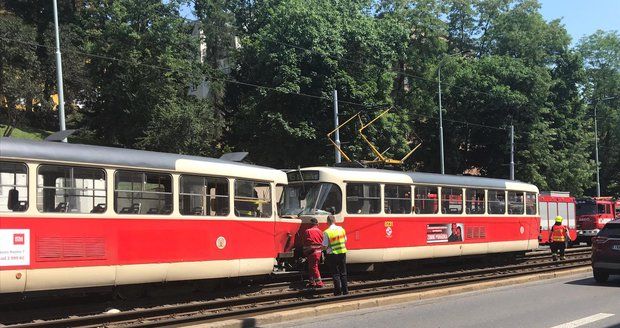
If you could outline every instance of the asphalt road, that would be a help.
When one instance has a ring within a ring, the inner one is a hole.
[[[612,276],[609,283],[605,285],[597,285],[590,275],[581,275],[556,279],[462,294],[435,299],[355,311],[289,322],[281,324],[263,326],[272,328],[287,327],[319,328],[378,327],[468,327],[476,328],[493,327],[539,327],[544,328],[607,327],[620,327],[620,276]]]

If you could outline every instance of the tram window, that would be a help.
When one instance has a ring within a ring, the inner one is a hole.
[[[24,163],[6,162],[2,161],[0,164],[0,212],[22,212],[27,210],[28,206],[28,190],[27,167]]]
[[[463,209],[463,197],[462,188],[458,188],[442,187],[441,191],[442,213],[445,214],[461,214]]]
[[[434,214],[438,213],[438,188],[429,186],[415,186],[415,202],[414,200],[415,208],[415,213],[422,214]]]
[[[47,165],[41,165],[38,170],[37,183],[37,207],[40,212],[88,213],[101,213],[105,212],[106,206],[106,178],[104,169],[95,168]]]
[[[271,187],[269,183],[246,180],[235,180],[235,188],[234,203],[236,216],[241,217],[249,217],[268,218],[272,216]]]
[[[505,191],[501,190],[488,190],[488,198],[487,202],[488,206],[488,214],[506,214],[505,203]]]
[[[115,212],[121,214],[137,214],[160,215],[168,215],[172,213],[172,177],[168,174],[150,172],[128,171],[118,170],[115,175]]]
[[[508,208],[508,213],[511,214],[523,214],[524,212],[524,199],[523,192],[519,192],[509,191],[508,194],[508,201],[509,199]]]
[[[485,214],[485,193],[484,189],[466,189],[466,214]]]
[[[182,215],[224,216],[228,215],[229,211],[229,190],[227,178],[208,177],[185,175],[181,175],[180,180],[180,191],[179,210]]]
[[[347,213],[352,214],[373,214],[380,213],[381,208],[380,188],[379,184],[357,183],[348,183],[346,187],[346,199]]]
[[[535,215],[536,213],[536,200],[537,198],[535,193],[532,193],[526,192],[526,196],[525,200],[526,204],[526,214],[529,215]]]
[[[385,185],[384,189],[385,209],[385,213],[398,214],[410,214],[412,209],[411,186],[407,185]]]
[[[326,215],[331,213],[340,214],[342,207],[342,194],[341,190],[336,184],[323,182],[306,182],[302,183],[294,182],[284,187],[281,193],[282,196],[278,202],[279,214],[285,216],[312,215]]]

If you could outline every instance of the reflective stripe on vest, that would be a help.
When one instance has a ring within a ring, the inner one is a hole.
[[[342,254],[347,252],[345,244],[345,239],[346,233],[344,229],[340,227],[334,228],[329,228],[325,231],[329,239],[328,243],[332,254]]]
[[[565,229],[567,229],[563,226],[559,226],[555,225],[552,228],[552,241],[555,242],[565,242]]]

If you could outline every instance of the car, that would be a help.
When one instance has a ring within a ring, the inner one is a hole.
[[[615,219],[606,224],[593,240],[592,249],[592,264],[594,279],[599,283],[603,283],[607,281],[610,275],[620,275],[620,219]]]

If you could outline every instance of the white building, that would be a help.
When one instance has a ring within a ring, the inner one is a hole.
[[[192,36],[200,38],[200,58],[199,56],[200,63],[204,63],[206,59],[207,51],[208,46],[204,40],[204,34],[199,21],[193,22],[194,28],[193,26]],[[210,82],[205,77],[199,85],[195,86],[190,86],[188,94],[195,96],[200,99],[206,99],[209,95],[209,86]],[[232,63],[227,53],[222,59],[218,59],[218,68],[226,74],[230,73]],[[240,49],[241,46],[239,38],[236,36],[230,40],[231,44],[230,45],[232,49]]]

